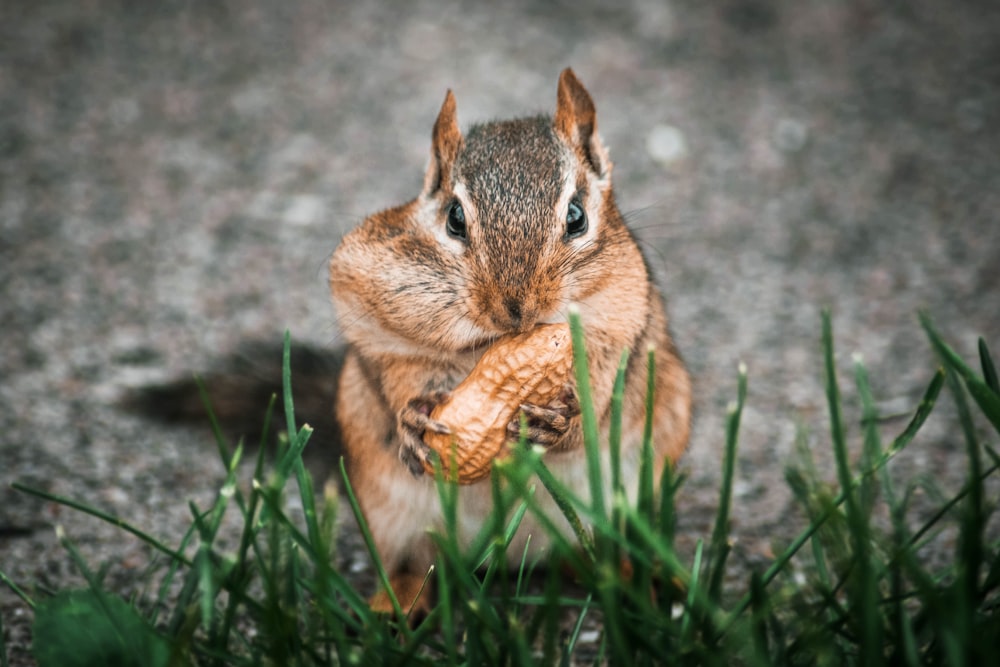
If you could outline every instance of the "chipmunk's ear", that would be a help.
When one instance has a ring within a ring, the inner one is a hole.
[[[597,132],[596,111],[592,98],[571,69],[567,68],[560,74],[557,96],[557,107],[554,121],[555,129],[569,144],[575,148],[600,177],[605,177],[610,173],[611,165],[607,152]]]
[[[431,195],[450,183],[453,166],[462,144],[463,140],[458,124],[455,97],[449,88],[433,129],[432,146],[430,161],[424,178],[424,195]]]

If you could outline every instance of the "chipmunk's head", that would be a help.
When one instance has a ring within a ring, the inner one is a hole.
[[[647,277],[642,258],[616,207],[611,187],[611,163],[597,133],[594,102],[569,68],[560,75],[555,115],[475,125],[464,137],[458,127],[454,95],[448,92],[434,127],[431,156],[420,195],[409,203],[374,214],[344,238],[330,261],[330,287],[346,336],[354,343],[374,350],[428,354],[481,350],[500,335],[528,330],[538,324],[565,321],[569,305],[575,302],[592,317],[609,323],[645,308]]]
[[[483,339],[529,329],[541,322],[563,321],[568,303],[584,298],[604,271],[587,269],[625,229],[610,192],[611,163],[597,133],[595,108],[590,96],[569,68],[560,75],[555,117],[542,116],[476,125],[463,137],[457,122],[455,98],[449,90],[434,127],[432,153],[419,202],[419,221],[433,235],[448,263],[460,268],[461,289],[456,292],[463,303],[468,330],[480,332]]]

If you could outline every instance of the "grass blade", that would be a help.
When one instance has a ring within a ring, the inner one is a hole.
[[[694,629],[694,625],[693,618],[699,596],[703,595],[700,589],[699,573],[701,570],[701,564],[703,549],[703,544],[701,540],[697,541],[693,564],[691,568],[691,578],[688,584],[688,593],[681,621],[680,636],[682,644],[688,644],[691,640]]]
[[[223,433],[220,425],[216,417],[208,391],[201,377],[195,376],[194,380],[199,393],[200,400],[206,411],[206,415],[216,444],[218,454],[226,469],[230,468],[230,454],[227,441]]]
[[[638,476],[638,486],[635,510],[650,526],[655,524],[655,499],[653,491],[654,468],[653,439],[652,427],[654,415],[656,370],[654,349],[650,347],[647,351],[647,379],[643,436],[640,449],[640,458]],[[652,586],[652,560],[647,554],[637,555],[634,548],[626,551],[625,557],[632,571],[632,586],[639,590],[650,590]],[[615,498],[615,514],[622,517],[627,506],[627,498],[623,494]],[[616,556],[609,562],[612,567],[623,561],[617,555],[622,549],[616,545],[613,552]],[[633,542],[627,532],[624,533],[628,542]]]
[[[721,597],[721,589],[727,557],[731,549],[728,543],[729,525],[729,514],[731,509],[732,493],[739,428],[747,392],[747,369],[744,363],[739,363],[738,370],[737,400],[729,406],[726,429],[726,443],[723,462],[723,472],[721,484],[719,505],[708,551],[707,562],[709,567],[708,598],[718,603]]]
[[[284,334],[283,343],[282,375],[283,401],[286,419],[286,426],[290,442],[297,431],[294,414],[294,407],[291,389],[291,365],[290,360],[291,338],[290,331],[286,330]]]
[[[961,620],[956,625],[967,635],[964,639],[971,640],[972,619],[969,613],[978,603],[979,574],[982,566],[984,549],[983,536],[985,525],[983,502],[982,466],[979,448],[971,413],[962,386],[954,373],[949,373],[948,378],[951,391],[955,401],[966,444],[969,465],[968,494],[963,505],[959,527],[959,561],[958,578],[955,583],[958,602],[956,612]],[[968,641],[962,641],[965,646],[970,645]]]
[[[613,387],[610,408],[610,424],[608,442],[610,457],[610,465],[613,495],[618,495],[622,490],[620,448],[621,444],[622,422],[622,410],[624,395],[625,376],[629,358],[629,352],[627,348],[622,352]]]
[[[610,459],[612,500],[612,513],[611,520],[616,530],[622,534],[625,528],[623,516],[618,506],[621,498],[625,498],[626,494],[621,477],[621,451],[622,411],[624,398],[625,378],[629,357],[629,350],[625,348],[622,352],[613,387],[610,408],[610,419],[608,445]],[[615,545],[612,550],[611,557],[612,561],[620,562],[622,558],[619,546]]]
[[[764,661],[770,653],[768,634],[768,621],[771,617],[770,608],[770,601],[760,577],[759,573],[755,572],[751,574],[750,589],[750,596],[752,616],[752,635],[756,654],[759,661]]]
[[[860,355],[854,355],[855,381],[862,407],[862,422],[864,434],[864,441],[861,463],[861,469],[865,471],[875,470],[875,466],[882,453],[882,445],[878,427],[879,415],[876,407],[868,378],[867,370]],[[865,516],[871,516],[876,499],[877,480],[875,475],[863,475],[860,486],[860,502]]]
[[[33,609],[36,605],[32,598],[25,593],[16,583],[7,576],[4,572],[0,571],[0,583],[2,583],[9,587],[11,591],[21,599],[28,607]]]
[[[580,635],[586,615],[589,610],[592,603],[592,594],[588,594],[580,611],[571,633],[567,641],[563,655],[564,664],[569,664],[569,658],[574,650]]]
[[[588,475],[591,497],[591,503],[597,516],[606,516],[600,458],[598,425],[594,407],[583,327],[579,311],[576,307],[571,307],[569,317],[573,349],[574,368],[581,413],[584,445],[588,464]]]
[[[339,465],[344,486],[344,491],[356,520],[364,542],[369,553],[372,558],[379,582],[383,587],[390,601],[396,616],[400,621],[400,625],[404,635],[409,639],[410,631],[406,622],[406,616],[389,582],[388,576],[374,542],[373,537],[361,511],[361,508],[347,474],[344,458],[341,456]]]
[[[187,567],[191,566],[192,562],[180,552],[171,549],[155,538],[122,519],[84,503],[14,482],[10,486],[19,491],[60,504],[102,520],[137,537],[150,546]]]
[[[921,313],[920,320],[933,346],[948,366],[961,376],[970,394],[996,430],[1000,435],[1000,394],[995,391],[976,375],[972,370],[952,348],[946,344],[934,328],[926,313]],[[992,368],[992,362],[986,353],[987,364]],[[981,349],[985,348],[984,344]]]
[[[994,393],[1000,396],[1000,380],[984,340],[981,336],[978,341],[978,349],[985,383]]]
[[[848,589],[852,611],[857,620],[862,664],[873,665],[878,664],[882,655],[881,618],[879,614],[877,581],[873,569],[868,517],[864,514],[853,491],[855,484],[849,468],[846,439],[843,428],[840,394],[836,377],[831,319],[829,311],[823,311],[822,323],[823,352],[831,433],[838,478],[844,495],[847,519],[853,550],[854,580]]]
[[[655,399],[656,370],[654,349],[651,345],[647,352],[647,383],[645,401],[646,406],[640,456],[639,483],[636,508],[652,523],[654,502],[653,489],[653,424]]]

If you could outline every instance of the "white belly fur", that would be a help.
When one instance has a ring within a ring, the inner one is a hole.
[[[382,489],[387,506],[407,508],[382,518],[380,548],[389,554],[411,553],[421,543],[427,544],[426,535],[428,531],[444,532],[444,520],[437,486],[425,475],[418,479],[407,477],[405,482],[397,478],[395,483]],[[458,538],[461,545],[468,547],[489,522],[493,504],[490,480],[459,488],[456,516]],[[508,563],[517,568],[526,547],[529,562],[543,555],[551,548],[551,536],[530,508],[525,514],[508,550]],[[590,495],[586,459],[582,451],[547,455],[544,460],[551,472],[576,496],[589,503]],[[571,544],[576,544],[577,539],[568,522],[548,492],[536,477],[530,481],[535,487],[534,496],[538,506]],[[638,447],[622,452],[622,479],[629,499],[634,502],[638,477]],[[602,464],[605,506],[609,507],[612,500],[608,455],[604,452]]]

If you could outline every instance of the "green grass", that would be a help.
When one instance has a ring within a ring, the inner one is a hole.
[[[830,442],[836,467],[835,485],[817,472],[805,446],[785,476],[806,517],[798,535],[779,549],[767,569],[746,572],[730,566],[730,517],[740,421],[747,395],[747,371],[741,366],[726,424],[717,516],[711,533],[686,557],[675,548],[677,493],[684,480],[668,467],[660,480],[652,476],[652,429],[647,425],[637,497],[627,499],[620,476],[620,426],[613,424],[608,443],[599,442],[577,320],[572,321],[591,489],[589,503],[571,495],[547,470],[543,454],[525,446],[496,468],[489,482],[497,509],[472,545],[462,549],[456,537],[456,488],[436,475],[445,518],[433,580],[438,604],[421,624],[412,627],[394,599],[395,615],[374,616],[349,576],[336,569],[334,521],[342,501],[334,492],[317,493],[300,457],[312,430],[295,422],[287,360],[290,344],[286,335],[284,396],[287,432],[275,463],[266,464],[264,435],[253,465],[242,464],[243,443],[231,448],[212,419],[224,481],[210,507],[191,506],[191,528],[173,545],[86,503],[15,485],[20,490],[111,522],[145,542],[170,564],[149,597],[127,603],[109,593],[67,539],[63,544],[90,587],[34,597],[0,572],[0,579],[35,610],[35,654],[41,666],[66,665],[604,664],[641,665],[1000,665],[1000,547],[992,517],[1000,457],[992,446],[1000,432],[1000,385],[986,344],[979,341],[981,376],[948,347],[925,316],[921,321],[942,366],[928,369],[929,386],[906,426],[887,443],[864,365],[856,359],[853,373],[861,414],[850,414],[841,396],[829,315],[823,315],[821,348],[828,403]],[[963,487],[928,511],[932,474],[901,482],[890,471],[893,460],[906,452],[947,386],[956,406],[953,431],[969,467]],[[555,495],[577,538],[571,541],[558,536],[548,517],[538,517],[556,536],[549,568],[507,550],[522,517],[538,511],[537,495]],[[380,579],[387,579],[342,467],[343,498],[359,522]],[[236,551],[222,552],[215,544],[225,517],[235,516],[242,531]],[[934,536],[956,534],[951,558],[928,558]],[[610,446],[611,495],[601,493],[599,449]],[[620,416],[626,359],[623,355],[611,411]],[[295,521],[283,510],[290,494],[298,494],[304,517]],[[580,642],[586,627],[600,628],[597,642]],[[254,482],[247,493],[237,481],[249,472]],[[7,663],[0,626],[0,667]]]

